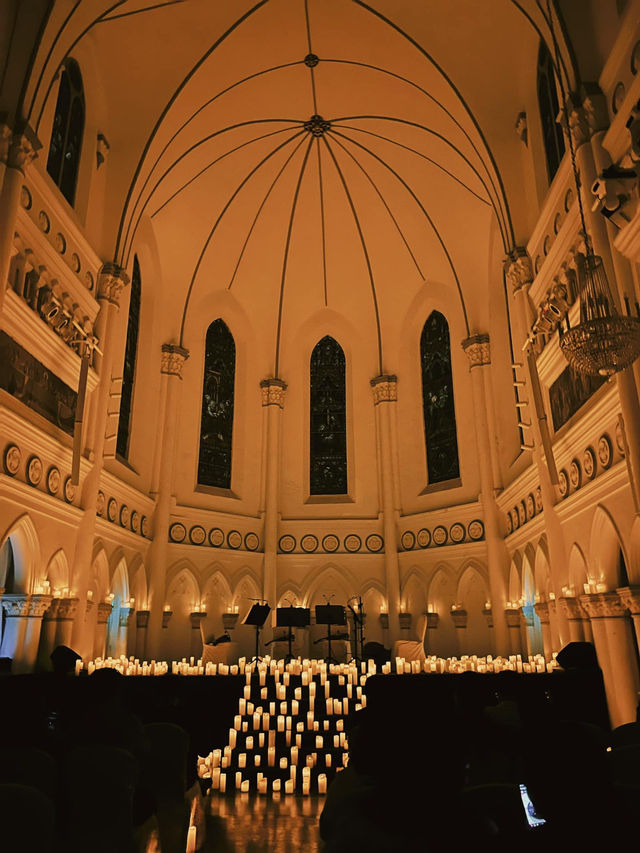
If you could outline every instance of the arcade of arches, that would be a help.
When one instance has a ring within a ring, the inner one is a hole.
[[[0,12],[0,582],[3,593],[0,656],[12,658],[14,672],[46,668],[52,647],[64,642],[87,659],[108,654],[173,660],[200,653],[202,638],[230,630],[241,654],[252,654],[253,632],[240,623],[253,598],[308,606],[362,597],[369,641],[420,640],[430,655],[554,653],[573,640],[593,641],[601,664],[613,725],[636,719],[640,623],[640,364],[607,379],[576,374],[564,359],[555,331],[565,314],[578,322],[578,277],[586,250],[570,159],[575,150],[589,238],[603,261],[619,303],[638,303],[640,247],[637,164],[640,160],[640,0],[449,0],[263,0],[143,2],[8,0]],[[298,632],[296,653],[311,655],[317,626]]]

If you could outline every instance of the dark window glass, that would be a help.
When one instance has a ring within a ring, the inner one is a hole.
[[[141,276],[137,256],[134,256],[133,270],[131,280],[129,309],[123,372],[116,451],[118,455],[124,458],[128,458],[132,413],[132,403],[135,374],[139,328],[141,293]]]
[[[346,411],[345,355],[339,344],[331,336],[326,336],[316,344],[310,359],[310,495],[335,495],[347,493]]]
[[[591,396],[606,381],[606,377],[594,376],[582,373],[568,365],[552,384],[549,388],[549,398],[554,431],[559,430],[587,401]]]
[[[434,311],[428,318],[423,329],[420,342],[424,423],[427,454],[428,480],[429,484],[442,482],[459,477],[459,464],[450,347],[449,331],[447,321],[441,313]]]
[[[218,319],[210,325],[206,336],[198,477],[198,484],[230,489],[231,485],[231,474],[236,350],[233,337],[223,320]]]
[[[538,66],[537,83],[538,99],[549,182],[551,182],[556,173],[565,152],[565,141],[563,132],[557,121],[559,106],[556,85],[556,80],[551,56],[546,45],[541,43],[538,59]]]
[[[61,71],[59,88],[55,111],[47,165],[47,171],[70,204],[74,204],[85,119],[85,105],[81,74],[77,63],[73,60],[67,60]]]

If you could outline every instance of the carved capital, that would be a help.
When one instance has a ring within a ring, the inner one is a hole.
[[[5,594],[1,602],[6,618],[24,617],[29,615],[29,596],[26,594]]]
[[[105,263],[98,274],[97,295],[99,300],[105,300],[119,307],[119,301],[121,293],[124,288],[129,282],[129,278],[125,271],[115,263]]]
[[[262,406],[267,406],[274,405],[283,408],[285,400],[285,393],[287,386],[285,382],[278,378],[268,378],[260,382]]]
[[[136,613],[136,627],[139,629],[147,629],[150,615],[150,611],[146,610],[138,610]]]
[[[481,610],[487,621],[488,628],[494,628],[492,608],[486,608],[486,607]]]
[[[200,611],[195,611],[190,613],[191,628],[195,630],[199,630],[201,622],[205,619],[207,615],[206,612]]]
[[[505,615],[508,628],[519,628],[521,624],[521,612],[520,608],[505,608]]]
[[[59,608],[60,600],[61,599],[53,597],[44,615],[44,620],[53,620],[57,619],[58,612]]]
[[[37,152],[42,146],[35,133],[24,121],[13,128],[6,124],[6,116],[0,116],[0,161],[6,164],[8,168],[17,169],[23,173],[30,164],[37,156]]]
[[[617,592],[624,607],[630,611],[632,615],[636,615],[640,614],[640,586],[630,586],[617,589]]]
[[[549,607],[547,602],[538,602],[533,606],[536,612],[541,623],[542,624],[549,624],[550,620],[549,613]]]
[[[585,617],[585,613],[577,598],[569,597],[561,597],[557,599],[558,611],[566,617],[567,619],[572,621],[581,620]]]
[[[164,374],[176,376],[181,379],[184,362],[189,358],[189,351],[182,347],[172,344],[163,344],[161,350],[161,373]]]
[[[119,626],[122,628],[128,627],[132,622],[136,612],[134,607],[121,607],[119,615]]]
[[[173,614],[172,610],[163,610],[162,619],[162,628],[167,628]]]
[[[476,334],[462,341],[462,347],[469,361],[470,369],[477,366],[483,366],[491,364],[490,343],[489,334]]]
[[[505,263],[505,272],[514,293],[516,293],[523,287],[532,283],[534,278],[533,268],[530,257],[524,247],[515,247],[509,254]]]
[[[401,630],[410,630],[411,626],[412,618],[412,614],[405,612],[399,612],[399,624]]]
[[[429,612],[426,614],[427,622],[427,629],[437,629],[439,624],[439,614],[436,612]]]
[[[393,402],[397,401],[397,376],[382,374],[369,381],[372,388],[375,406],[383,402]]]
[[[75,618],[79,599],[74,597],[75,598],[63,598],[59,600],[58,614],[57,615],[58,620],[72,620]]]
[[[617,593],[602,593],[580,596],[580,603],[588,615],[590,619],[609,618],[621,618],[626,615],[626,611]]]
[[[53,599],[52,595],[48,594],[35,594],[30,597],[28,605],[28,616],[31,617],[42,618],[50,605]]]
[[[453,621],[456,628],[467,628],[468,615],[467,611],[463,609],[457,609],[451,611],[451,617]]]
[[[567,101],[566,116],[563,114],[560,122],[565,132],[571,133],[573,144],[576,151],[583,145],[590,141],[593,131],[590,124],[590,114],[581,104],[577,102],[570,96]]]
[[[582,84],[580,93],[582,101],[582,108],[588,125],[592,135],[597,132],[604,130],[608,127],[609,122],[606,98],[597,83],[587,82]]]
[[[383,630],[388,629],[389,625],[389,614],[386,612],[381,612],[379,615],[380,624]]]
[[[112,611],[112,602],[99,602],[98,605],[97,616],[97,620],[98,624],[104,624],[107,622]]]

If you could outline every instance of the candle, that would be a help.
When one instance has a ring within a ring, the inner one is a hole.
[[[292,748],[291,746],[291,765],[297,765],[298,761],[298,754],[299,750],[297,746],[293,746]]]
[[[294,784],[293,780],[289,779],[285,781],[285,794],[293,794],[294,792]]]
[[[297,716],[299,712],[299,702],[296,700],[292,700],[291,705],[291,712],[293,716]]]
[[[246,768],[246,753],[239,753],[238,758],[238,767],[242,769]]]
[[[331,753],[326,753],[325,756],[325,764],[327,768],[331,768],[332,757]]]
[[[284,716],[280,715],[279,715],[277,719],[277,731],[280,732],[284,732],[285,728],[285,720]]]
[[[272,767],[275,766],[275,747],[268,747],[268,766]]]
[[[239,713],[242,717],[246,712],[246,699],[242,697],[239,701]]]
[[[328,731],[330,727],[330,724],[329,720],[324,720],[323,723],[323,729],[324,731]]]
[[[263,732],[261,732],[258,736],[258,744],[260,748],[264,747],[265,740],[265,736]]]
[[[280,703],[280,714],[285,715],[287,714],[287,702],[285,701]]]
[[[302,691],[300,687],[296,687],[294,691],[294,698],[295,700],[300,701],[302,697]]]
[[[243,732],[247,732],[248,730],[248,723],[247,721],[243,721],[242,726],[242,730]]]
[[[326,701],[326,714],[330,717],[333,713],[333,701],[331,698],[327,698]]]
[[[229,730],[229,746],[231,749],[235,749],[237,741],[237,732],[235,728]]]
[[[252,750],[254,746],[254,740],[253,736],[247,736],[245,746],[247,750]]]
[[[186,853],[195,853],[196,849],[196,836],[197,830],[195,826],[190,826],[188,830],[187,842],[186,849]]]
[[[301,748],[302,740],[302,736],[298,734],[297,736],[296,734],[296,747]]]
[[[339,732],[343,731],[344,725],[344,723],[343,719],[340,719],[336,721],[336,730]]]
[[[327,779],[326,774],[319,774],[318,779],[318,790],[319,794],[326,794],[327,788]]]
[[[273,717],[276,713],[276,707],[275,702],[270,702],[269,707],[269,714]]]
[[[313,728],[314,716],[314,712],[312,711],[308,711],[307,714],[307,726],[308,730]]]
[[[335,734],[333,738],[334,748],[339,748],[340,744],[340,739],[338,734]]]
[[[226,774],[220,774],[219,783],[219,789],[221,793],[227,792],[226,791]]]
[[[238,771],[235,775],[235,784],[236,790],[240,790],[242,782],[242,773]]]
[[[264,688],[261,688],[260,695],[262,700],[266,700],[268,697],[268,690],[265,686]]]
[[[286,770],[288,766],[288,760],[286,756],[284,756],[280,758],[280,762],[279,763],[280,769],[282,769]]]
[[[81,660],[77,660],[75,664],[75,675],[78,676],[83,667],[83,661]]]
[[[261,764],[261,755],[257,752],[254,756],[254,766],[258,768]]]
[[[270,718],[271,714],[263,714],[262,716],[263,726],[263,730],[268,732],[269,728]]]
[[[273,781],[272,788],[274,792],[279,792],[281,789],[281,780],[279,779],[274,779]]]
[[[214,790],[218,790],[220,785],[220,780],[221,772],[220,767],[213,768],[211,777],[212,779],[212,787]]]
[[[323,746],[323,736],[321,735],[317,735],[315,741],[316,749],[321,749]]]
[[[262,777],[258,782],[258,793],[262,794],[266,794],[267,792],[268,781],[266,778]]]
[[[243,780],[241,784],[241,792],[244,793],[249,793],[250,782],[247,778],[247,780]]]
[[[254,711],[253,716],[253,729],[257,731],[260,727],[260,714]]]
[[[236,715],[235,717],[234,715],[234,729],[238,731],[241,729],[242,721],[241,717],[240,715]]]
[[[290,730],[287,730],[285,734],[286,745],[289,746],[291,745],[291,740],[292,734]]]
[[[245,701],[249,699],[250,699],[251,693],[251,689],[250,685],[246,685],[243,689],[243,694]],[[246,705],[245,708],[246,710]]]

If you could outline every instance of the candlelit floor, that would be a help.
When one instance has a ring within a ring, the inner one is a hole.
[[[322,848],[318,831],[318,822],[325,800],[324,796],[280,796],[276,794],[268,797],[249,794],[236,794],[229,797],[213,793],[206,799],[207,811],[207,830],[206,853],[299,853],[318,853]]]

